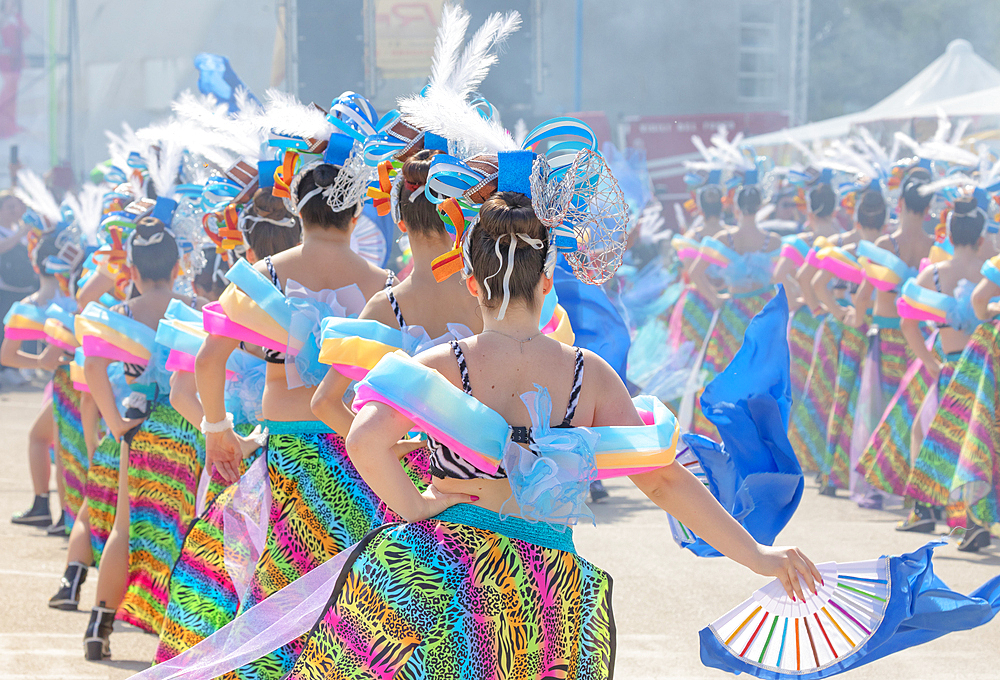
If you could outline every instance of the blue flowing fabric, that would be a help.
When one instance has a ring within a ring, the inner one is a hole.
[[[236,100],[236,91],[241,88],[246,90],[250,100],[259,104],[259,100],[251,93],[249,89],[233,69],[227,57],[210,53],[199,53],[194,60],[194,65],[199,70],[198,89],[203,94],[211,94],[215,96],[218,102],[227,104],[229,114],[238,113],[239,109]]]
[[[750,322],[741,347],[728,367],[707,386],[701,398],[703,412],[718,429],[722,440],[721,445],[701,435],[685,434],[681,438],[699,460],[706,475],[710,490],[723,507],[760,543],[771,545],[791,518],[801,499],[804,487],[803,473],[787,437],[791,395],[788,346],[786,338],[788,315],[787,297],[780,285],[778,293]],[[712,557],[722,555],[700,538],[686,547],[699,556]]]
[[[601,286],[583,284],[573,274],[568,264],[561,256],[554,272],[554,282],[559,301],[566,312],[574,332],[576,346],[592,351],[607,361],[625,383],[627,359],[630,343],[628,328]]]
[[[737,674],[744,673],[771,680],[790,678],[809,680],[829,677],[956,631],[971,629],[990,622],[1000,609],[1000,574],[967,595],[952,590],[933,573],[932,556],[934,548],[944,545],[945,541],[934,541],[913,552],[889,558],[890,594],[884,617],[871,636],[853,652],[843,657],[837,662],[814,672],[798,673],[784,673],[752,664],[730,653],[707,627],[700,631],[701,659],[704,665]]]

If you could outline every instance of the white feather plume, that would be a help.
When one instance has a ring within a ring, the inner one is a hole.
[[[17,184],[14,188],[15,195],[29,208],[48,220],[53,226],[61,220],[61,211],[59,205],[41,177],[28,169],[22,169],[17,172]]]
[[[99,186],[87,183],[75,194],[68,192],[64,200],[74,213],[76,225],[79,227],[84,245],[97,246],[97,236],[103,217],[103,205],[104,191]]]
[[[303,104],[294,95],[275,89],[269,89],[266,93],[265,115],[271,128],[277,133],[304,138],[327,138],[336,128],[327,120],[324,112],[311,105]]]
[[[173,197],[179,171],[185,146],[174,134],[163,134],[155,143],[151,143],[140,153],[147,166],[147,171],[158,196],[169,198]]]
[[[449,89],[462,98],[468,97],[479,85],[489,72],[490,67],[497,62],[499,50],[508,37],[519,29],[521,22],[520,13],[513,11],[504,15],[497,13],[490,15],[479,29],[475,32],[465,48],[451,76],[446,82]]]
[[[461,5],[453,4],[448,4],[443,7],[438,32],[435,43],[429,83],[431,87],[447,82],[451,77],[455,70],[468,27],[470,15]]]

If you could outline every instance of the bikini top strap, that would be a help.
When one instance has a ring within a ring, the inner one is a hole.
[[[264,260],[272,280],[272,283],[281,291],[280,281],[278,276],[274,267],[270,256],[266,256]]]
[[[397,301],[392,291],[393,276],[390,276],[386,283],[385,292],[387,298],[398,324],[402,330],[406,325],[403,315],[402,315]]]
[[[900,255],[900,249],[898,243],[891,233],[887,235],[894,248],[896,256],[899,257]]]
[[[560,426],[563,427],[570,427],[578,405],[582,387],[584,363],[584,356],[582,350],[576,346],[575,351],[575,357],[573,383],[565,416]]]
[[[133,319],[133,313],[127,301],[121,304],[121,308],[125,316],[130,319]]]
[[[933,264],[933,276],[935,287],[938,293],[942,293],[942,290],[940,282],[938,263]]]
[[[472,390],[470,382],[466,360],[464,354],[458,341],[453,339],[450,344],[457,361],[462,380],[463,390],[468,395],[472,396]]]

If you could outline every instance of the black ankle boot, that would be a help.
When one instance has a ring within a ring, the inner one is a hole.
[[[28,511],[16,513],[12,516],[11,521],[14,524],[31,526],[46,527],[50,526],[52,522],[51,513],[49,507],[49,499],[47,494],[43,495],[36,495],[32,506]]]
[[[52,536],[67,537],[68,535],[66,529],[66,514],[64,509],[60,515],[59,520],[54,524],[48,527],[46,531],[47,535]]]
[[[605,488],[600,480],[596,480],[590,483],[590,493],[592,502],[598,502],[606,499],[609,495],[608,491]]]
[[[991,536],[989,531],[983,527],[974,525],[967,529],[963,538],[958,547],[958,551],[977,553],[981,548],[989,546],[991,542]]]
[[[88,566],[78,562],[70,562],[61,580],[59,591],[50,599],[48,604],[50,608],[68,611],[74,611],[78,609],[80,588],[87,578]]]
[[[936,525],[934,507],[920,503],[916,503],[910,516],[905,522],[900,522],[895,529],[902,532],[929,533],[933,533]]]
[[[92,609],[90,621],[87,628],[84,641],[85,649],[85,658],[89,661],[98,661],[111,657],[109,640],[113,627],[116,610],[107,608],[103,606],[97,606]],[[102,600],[101,605],[105,604]]]

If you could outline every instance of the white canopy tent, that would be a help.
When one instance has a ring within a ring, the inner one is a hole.
[[[939,109],[949,116],[978,115],[992,113],[1000,114],[1000,71],[974,52],[970,42],[957,38],[949,44],[944,54],[934,61],[908,82],[884,99],[866,110],[771,133],[747,138],[745,142],[754,146],[782,145],[790,139],[803,142],[835,138],[847,135],[853,125],[877,121],[937,116]]]

